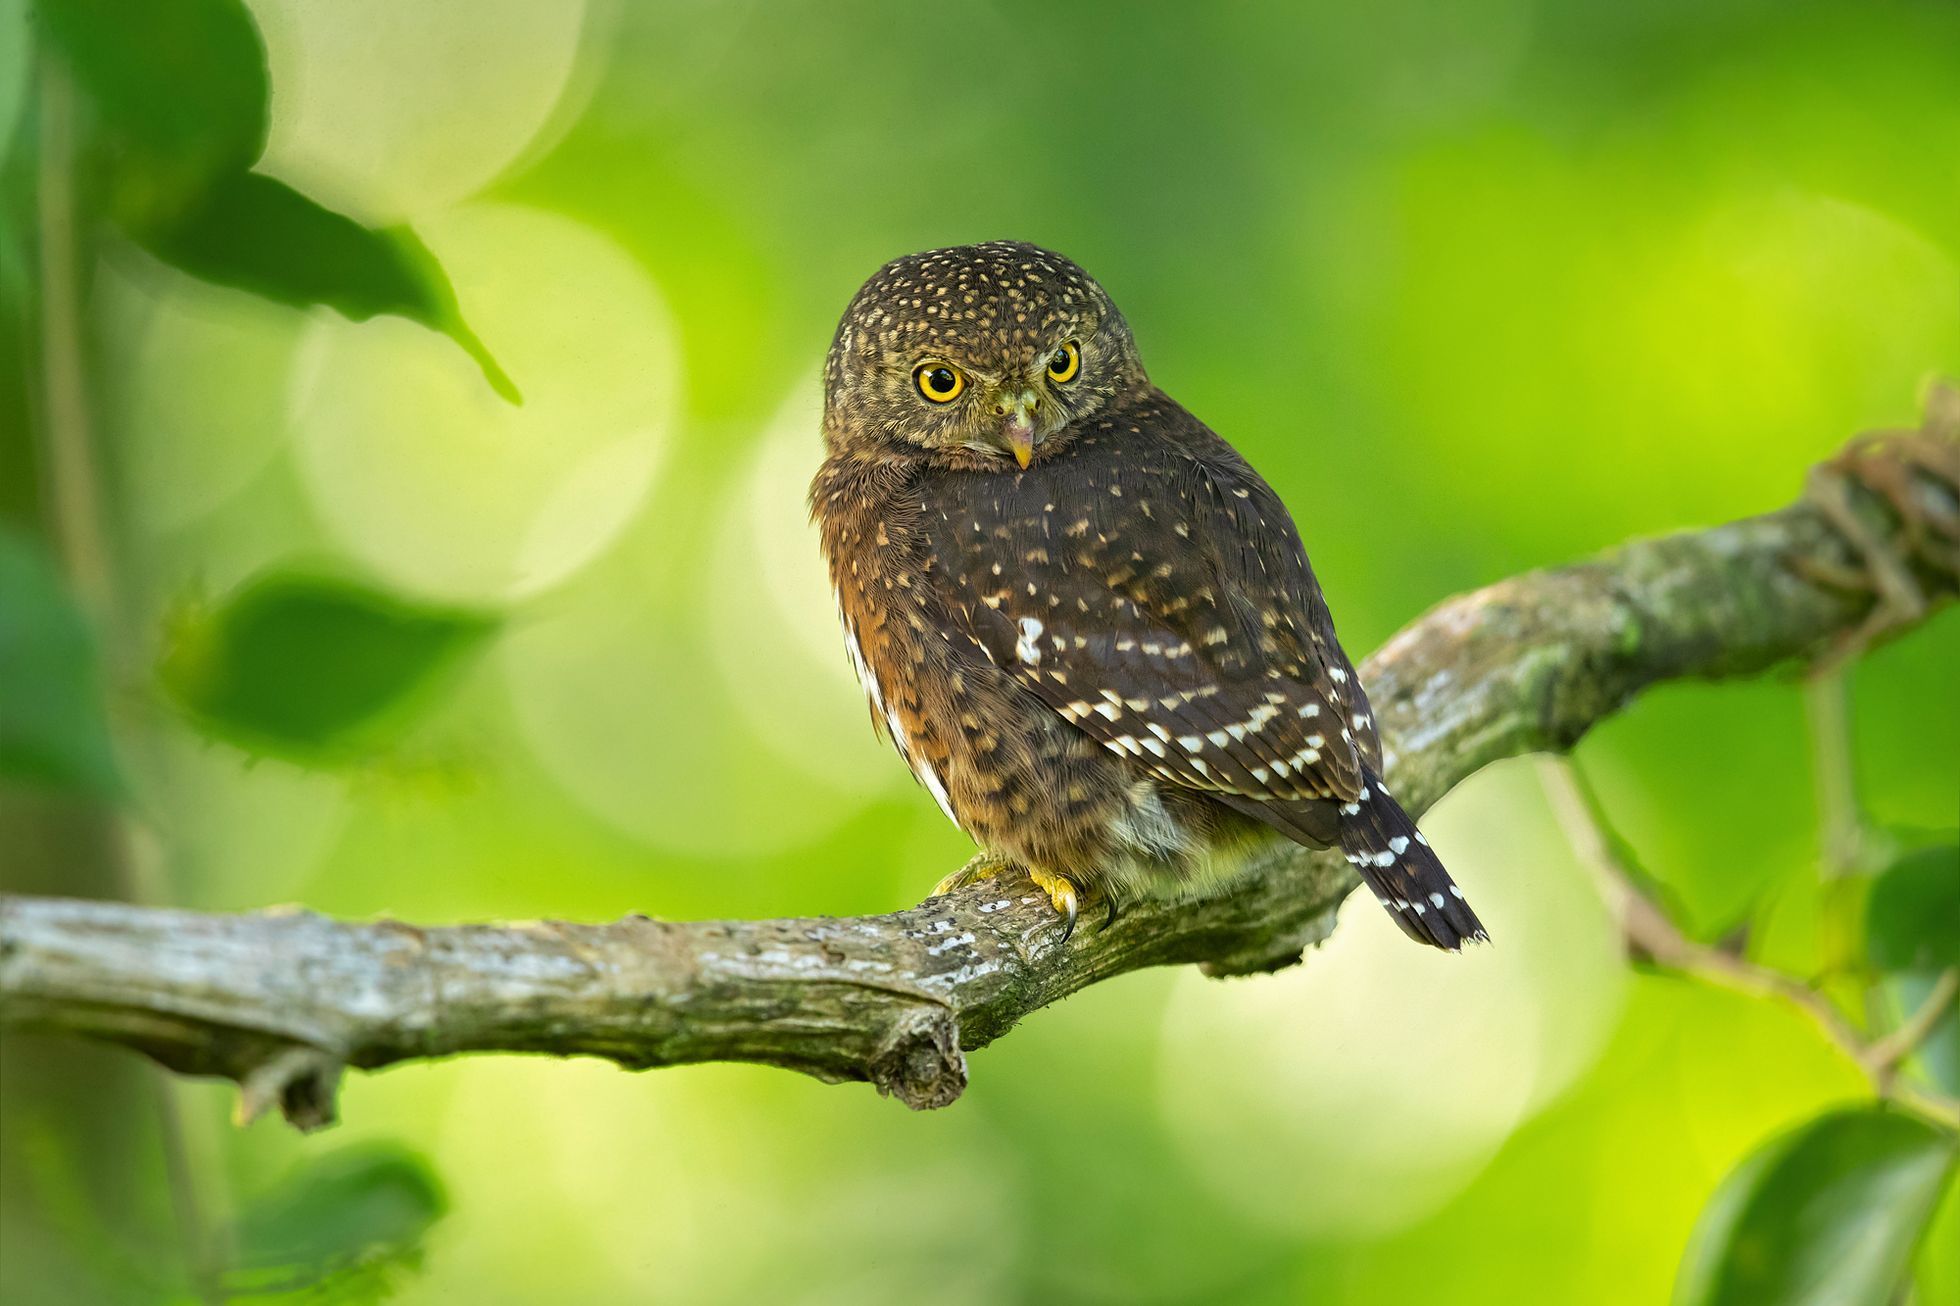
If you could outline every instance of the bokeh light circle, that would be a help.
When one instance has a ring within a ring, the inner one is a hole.
[[[452,340],[396,317],[354,324],[322,313],[313,327],[294,377],[293,409],[300,468],[313,501],[338,544],[398,585],[439,597],[481,601],[524,597],[555,584],[595,556],[632,517],[651,485],[663,438],[676,410],[680,372],[670,315],[642,269],[611,241],[570,219],[516,206],[472,204],[425,225],[423,235],[454,281],[466,317],[523,391],[522,407],[504,402]]]
[[[1163,1102],[1168,1124],[1189,1159],[1219,1196],[1272,1227],[1343,1236],[1375,1236],[1437,1210],[1469,1182],[1523,1120],[1567,1087],[1602,1047],[1621,999],[1621,963],[1603,912],[1549,820],[1528,772],[1512,768],[1476,777],[1423,823],[1498,941],[1454,957],[1410,943],[1364,890],[1348,898],[1333,936],[1299,966],[1259,980],[1220,984],[1193,973],[1181,979],[1165,1016]]]
[[[584,808],[643,844],[704,862],[768,855],[809,843],[848,819],[864,804],[809,770],[785,759],[780,743],[765,742],[737,702],[743,691],[724,682],[711,651],[697,643],[701,605],[665,603],[643,592],[627,558],[597,567],[551,600],[535,619],[516,624],[501,640],[498,654],[521,736],[550,777]],[[831,741],[813,734],[792,741],[823,756]],[[806,727],[779,723],[785,735]]]
[[[827,570],[807,507],[808,485],[821,456],[819,387],[814,377],[791,393],[767,428],[727,503],[712,566],[715,592],[731,598],[710,606],[711,630],[716,642],[716,663],[743,718],[787,761],[845,790],[868,793],[911,787],[914,782],[890,749],[874,736],[864,696],[845,655]]]
[[[303,314],[249,294],[206,284],[130,251],[126,257],[100,263],[93,288],[94,306],[103,325],[106,365],[120,383],[111,393],[122,475],[134,492],[124,496],[139,526],[153,532],[181,527],[209,513],[244,487],[284,447],[288,372],[308,320]]]
[[[474,195],[537,143],[540,130],[567,117],[558,103],[572,81],[586,8],[582,0],[413,0],[333,0],[249,0],[266,42],[272,90],[270,136],[260,168],[331,206],[377,225],[421,217]]]

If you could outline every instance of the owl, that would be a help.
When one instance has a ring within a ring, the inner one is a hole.
[[[1002,241],[928,251],[890,261],[856,291],[836,331],[824,369],[824,460],[810,491],[846,646],[875,722],[941,809],[982,851],[939,890],[981,878],[1023,874],[1045,891],[1072,931],[1081,900],[1193,895],[1229,881],[1273,830],[1311,848],[1337,846],[1408,936],[1449,951],[1488,935],[1416,825],[1383,784],[1381,743],[1369,701],[1342,647],[1293,520],[1277,495],[1234,448],[1150,382],[1125,319],[1102,287],[1071,260],[1030,244]]]

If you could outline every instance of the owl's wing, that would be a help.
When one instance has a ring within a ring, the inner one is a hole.
[[[1380,759],[1370,709],[1336,635],[1292,520],[1277,496],[1232,448],[1159,395],[1131,429],[1122,421],[1082,436],[1074,453],[1021,477],[964,478],[965,501],[923,504],[934,550],[930,570],[961,633],[1063,717],[1167,783],[1215,794],[1239,807],[1306,799],[1355,801]]]

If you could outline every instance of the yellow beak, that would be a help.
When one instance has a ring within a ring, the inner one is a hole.
[[[1039,395],[1023,394],[1011,398],[1003,397],[996,407],[1003,416],[1002,429],[1003,443],[1022,469],[1026,469],[1032,461],[1036,431],[1034,415],[1040,408]]]

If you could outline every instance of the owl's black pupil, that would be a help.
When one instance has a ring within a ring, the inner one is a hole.
[[[934,369],[928,374],[928,381],[930,386],[934,391],[943,392],[951,389],[955,383],[953,375],[950,370],[942,367]]]
[[[1068,352],[1064,349],[1056,352],[1051,360],[1051,370],[1058,373],[1067,371],[1071,362]]]

